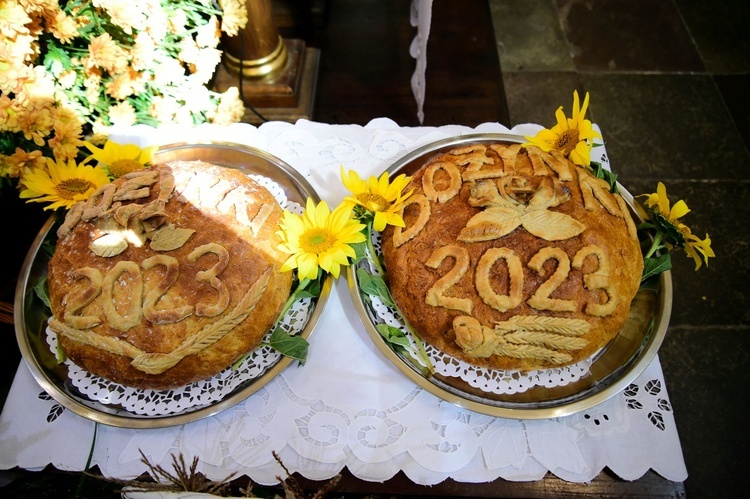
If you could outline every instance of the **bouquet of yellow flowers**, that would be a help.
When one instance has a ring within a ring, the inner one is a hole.
[[[248,23],[244,0],[0,0],[0,178],[16,180],[22,188],[25,175],[38,169],[47,169],[50,163],[67,165],[82,159],[84,137],[101,144],[110,127],[120,125],[174,123],[190,125],[206,122],[228,124],[240,120],[245,110],[236,86],[221,94],[211,91],[208,85],[221,58],[220,39],[223,32],[232,37]]]
[[[699,269],[704,261],[708,267],[708,258],[715,256],[708,233],[703,240],[693,233],[690,228],[679,220],[690,211],[683,200],[679,200],[671,206],[664,183],[659,182],[656,193],[644,194],[637,196],[645,198],[646,219],[638,228],[646,240],[647,249],[644,255],[643,283],[662,272],[672,268],[670,252],[676,248],[682,248],[687,256],[695,261],[695,270]],[[550,129],[542,129],[534,137],[526,137],[526,144],[536,145],[545,151],[557,150],[574,163],[591,169],[597,177],[607,179],[613,192],[617,190],[616,175],[590,159],[592,148],[596,146],[595,139],[602,138],[585,115],[589,102],[589,93],[585,95],[584,102],[580,104],[578,93],[574,91],[572,113],[569,119],[560,106],[555,114],[557,123]]]

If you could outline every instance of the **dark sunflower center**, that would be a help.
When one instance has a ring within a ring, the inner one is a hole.
[[[564,155],[567,156],[574,150],[579,141],[579,134],[577,129],[568,129],[563,132],[558,138],[556,146],[557,149],[563,152]]]
[[[74,178],[65,180],[58,185],[57,189],[59,196],[63,199],[74,199],[76,195],[84,194],[90,189],[95,188],[95,185],[91,182],[82,178]]]

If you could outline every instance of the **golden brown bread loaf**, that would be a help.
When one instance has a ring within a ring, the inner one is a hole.
[[[282,214],[281,206],[265,188],[238,170],[198,161],[179,161],[128,174],[107,185],[86,202],[71,208],[58,232],[59,239],[48,269],[48,285],[53,315],[49,325],[57,334],[58,342],[69,359],[90,372],[126,386],[153,389],[168,389],[211,377],[257,347],[261,339],[276,320],[290,292],[292,272],[278,272],[285,258],[276,248],[279,237],[275,234]]]
[[[418,336],[439,350],[470,364],[497,369],[526,371],[570,365],[591,356],[617,335],[627,318],[631,302],[639,287],[643,261],[634,223],[622,196],[610,193],[609,184],[556,153],[545,153],[536,147],[510,143],[468,144],[430,158],[414,175],[406,190],[415,189],[402,211],[406,228],[389,227],[382,233],[384,261],[389,285],[394,300]]]

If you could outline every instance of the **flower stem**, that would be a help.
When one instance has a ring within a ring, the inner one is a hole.
[[[644,258],[648,258],[652,256],[655,252],[663,246],[661,243],[662,241],[662,235],[661,231],[657,231],[655,235],[650,248]]]
[[[385,271],[380,261],[379,256],[376,251],[372,241],[373,227],[374,219],[368,219],[366,226],[367,231],[366,236],[367,248],[372,258],[372,261],[381,277],[385,277]]]
[[[290,295],[285,303],[279,316],[279,320],[283,319],[283,318],[294,303],[297,301],[299,293],[308,287],[308,286],[313,280],[305,278],[305,279],[300,280],[295,290]]]

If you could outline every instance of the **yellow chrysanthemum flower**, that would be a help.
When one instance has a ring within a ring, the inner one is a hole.
[[[413,192],[411,191],[402,196],[403,191],[412,179],[403,174],[396,177],[393,181],[389,183],[388,173],[384,172],[379,178],[371,177],[365,183],[355,171],[345,172],[344,168],[340,166],[340,174],[344,185],[353,195],[344,199],[343,203],[353,209],[356,206],[361,206],[368,211],[374,214],[373,229],[380,232],[388,225],[404,227],[404,222],[399,213],[402,204]]]
[[[675,247],[682,247],[688,256],[696,262],[695,270],[699,269],[703,261],[708,265],[708,258],[716,256],[710,246],[711,241],[707,233],[704,240],[693,234],[689,227],[678,220],[691,211],[682,199],[670,206],[665,185],[660,181],[657,186],[657,192],[638,196],[646,198],[644,203],[650,210],[649,220],[657,227],[658,232],[656,242],[661,238],[668,249]],[[651,256],[652,251],[645,256]]]
[[[572,118],[566,118],[561,105],[555,113],[557,124],[550,129],[544,129],[540,131],[533,137],[526,137],[527,141],[524,145],[535,145],[544,151],[557,150],[577,165],[586,166],[590,164],[590,153],[595,138],[601,138],[600,134],[593,129],[591,121],[584,118],[589,102],[589,93],[585,95],[583,105],[579,107],[579,97],[577,91],[574,91],[573,99]]]
[[[349,258],[355,257],[355,252],[351,245],[365,240],[362,230],[365,226],[352,218],[352,209],[342,203],[332,213],[324,200],[317,205],[308,197],[305,210],[302,217],[285,209],[278,233],[282,240],[279,247],[282,251],[291,255],[281,267],[281,272],[297,269],[299,279],[316,279],[319,267],[336,277],[340,276],[340,265],[349,265]]]
[[[85,141],[84,144],[93,154],[84,162],[94,159],[104,166],[113,178],[118,178],[128,173],[142,169],[150,163],[154,154],[159,146],[152,146],[142,149],[136,145],[132,144],[120,144],[110,141],[105,142],[103,148],[99,148],[90,142]]]
[[[47,168],[40,168],[26,169],[20,180],[21,190],[18,196],[31,202],[47,202],[52,203],[43,209],[47,210],[62,207],[69,209],[78,202],[87,199],[102,186],[108,184],[110,180],[105,169],[88,165],[78,164],[74,160],[64,161],[45,158],[47,162]]]

